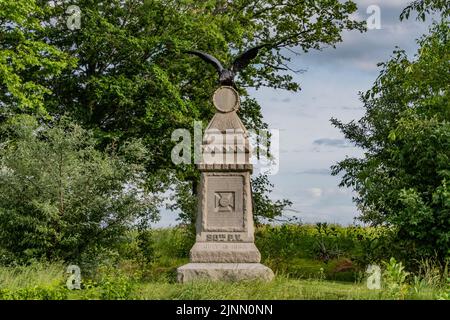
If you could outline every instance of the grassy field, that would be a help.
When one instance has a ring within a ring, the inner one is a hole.
[[[226,283],[205,281],[180,285],[176,281],[176,268],[188,262],[188,253],[193,241],[191,234],[180,228],[154,230],[140,238],[133,234],[127,242],[109,257],[104,255],[96,261],[95,257],[88,262],[80,264],[83,278],[81,290],[68,290],[66,286],[68,274],[64,274],[68,263],[56,262],[36,262],[23,266],[0,266],[0,299],[188,299],[294,299],[298,300],[307,299],[445,299],[449,298],[448,268],[437,265],[431,260],[422,261],[418,270],[414,273],[406,271],[402,263],[392,259],[388,262],[373,260],[373,254],[388,243],[379,239],[386,231],[380,230],[319,225],[315,226],[262,227],[257,230],[257,244],[262,254],[262,262],[272,268],[276,274],[275,280],[269,283],[257,282]],[[368,261],[378,262],[383,268],[383,287],[379,290],[368,290],[367,285],[367,275],[364,271]],[[380,248],[373,247],[375,240]],[[374,250],[367,254],[367,247]]]
[[[340,282],[309,280],[298,280],[281,277],[277,277],[272,283],[260,283],[256,282],[235,284],[227,283],[197,283],[185,285],[173,284],[159,284],[151,283],[142,285],[139,289],[138,297],[145,299],[205,299],[220,300],[247,299],[276,300],[280,299],[309,300],[338,300],[342,299],[347,300],[359,299],[363,300],[370,299],[392,299],[380,291],[368,290],[366,286],[362,284],[355,284]],[[430,292],[421,294],[410,298],[423,299],[435,299],[435,292]]]
[[[147,281],[126,276],[122,273],[113,272],[96,281],[88,280],[84,282],[84,288],[80,290],[68,290],[65,286],[64,266],[60,264],[38,264],[25,268],[0,268],[0,299],[7,299],[149,299],[153,300],[164,299],[205,299],[210,300],[259,299],[263,300],[281,299],[310,300],[343,299],[347,300],[386,299],[395,299],[399,298],[384,289],[378,290],[369,290],[364,282],[358,283],[341,282],[311,279],[307,280],[291,279],[281,275],[277,275],[274,281],[268,283],[258,282],[227,283],[223,282],[199,282],[187,284],[180,284],[162,278],[157,281]],[[425,287],[418,290],[411,286],[403,299],[435,299],[442,298],[446,291],[435,288]]]

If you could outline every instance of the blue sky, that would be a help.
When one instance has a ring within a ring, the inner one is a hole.
[[[358,212],[352,201],[352,190],[338,187],[339,177],[330,176],[330,166],[348,156],[361,156],[362,152],[344,140],[339,130],[333,127],[329,120],[334,117],[347,122],[361,117],[364,112],[357,93],[369,89],[380,72],[377,63],[388,60],[396,46],[406,51],[411,58],[417,50],[416,39],[427,32],[430,21],[425,23],[416,21],[414,16],[400,23],[399,16],[410,0],[354,0],[358,5],[357,17],[364,21],[370,16],[365,12],[370,5],[378,5],[381,10],[381,29],[369,30],[365,33],[353,32],[344,32],[342,43],[338,44],[336,49],[326,48],[322,51],[312,51],[293,58],[291,65],[294,70],[305,69],[305,73],[294,75],[295,79],[301,85],[302,91],[295,93],[265,88],[250,91],[251,95],[257,99],[262,106],[264,118],[271,128],[280,130],[279,172],[269,178],[275,186],[272,196],[274,199],[287,198],[293,202],[292,208],[300,213],[288,212],[288,215],[296,214],[304,223],[329,222],[344,224],[352,224]],[[174,225],[177,213],[163,210],[161,220],[156,226]]]

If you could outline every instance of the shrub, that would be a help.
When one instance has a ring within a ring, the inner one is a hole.
[[[123,238],[130,225],[137,219],[147,222],[155,219],[157,200],[142,189],[144,169],[140,163],[146,156],[146,151],[138,140],[120,145],[113,144],[104,152],[98,151],[91,131],[86,130],[64,118],[55,123],[49,124],[38,123],[33,117],[21,116],[9,120],[0,127],[1,133],[5,139],[0,149],[0,247],[10,261],[26,262],[33,258],[60,259],[75,262],[80,260],[83,254],[88,254],[85,260],[92,260],[102,248],[110,248]]]
[[[108,273],[104,276],[102,278],[99,284],[100,292],[100,299],[107,300],[126,300],[131,298],[131,295],[135,287],[135,283],[133,279],[123,274],[116,272],[112,273]]]
[[[43,287],[37,286],[19,289],[15,290],[4,289],[0,289],[0,300],[64,300],[68,298],[68,289],[63,287],[60,285],[55,285],[53,286]]]
[[[391,258],[388,262],[384,262],[385,270],[383,273],[383,286],[385,289],[388,296],[397,299],[405,299],[408,293],[410,288],[408,282],[407,284],[407,279],[410,273],[405,271],[405,267],[403,266],[402,262],[397,262],[395,258]]]
[[[428,34],[417,40],[419,48],[414,58],[409,58],[404,50],[396,50],[391,58],[385,63],[380,64],[382,69],[372,88],[360,96],[366,112],[360,119],[345,124],[333,118],[332,123],[342,131],[347,139],[364,150],[364,156],[360,158],[346,158],[332,168],[332,175],[342,174],[341,186],[351,187],[356,193],[355,201],[361,213],[359,220],[374,225],[390,225],[396,228],[398,236],[395,242],[402,242],[410,258],[438,256],[441,262],[450,254],[450,150],[449,74],[450,62],[449,45],[450,25],[448,18],[433,22]],[[434,1],[415,1],[415,3],[429,3]]]

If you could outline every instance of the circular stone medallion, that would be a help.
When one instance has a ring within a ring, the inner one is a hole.
[[[228,198],[224,198],[224,197],[220,199],[219,204],[222,207],[226,207],[230,205],[230,202]]]
[[[239,95],[235,89],[231,87],[227,86],[223,86],[215,91],[213,98],[213,103],[216,108],[219,112],[226,113],[230,112],[235,111],[239,108],[240,102]]]

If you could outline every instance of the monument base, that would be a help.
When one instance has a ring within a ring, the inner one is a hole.
[[[195,263],[259,263],[261,259],[260,253],[254,243],[232,243],[196,242],[190,251],[190,262]]]
[[[269,268],[259,263],[190,263],[177,268],[177,276],[178,282],[183,283],[199,280],[224,281],[229,281],[233,282],[249,280],[266,281],[271,281],[274,277],[273,271]]]

